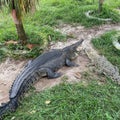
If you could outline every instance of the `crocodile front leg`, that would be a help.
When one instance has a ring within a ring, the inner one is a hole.
[[[50,79],[55,78],[57,78],[61,76],[61,73],[57,73],[52,71],[51,69],[47,68],[40,68],[39,71],[40,76],[42,77],[46,76]]]
[[[79,66],[79,65],[73,62],[68,59],[67,58],[65,62],[67,62],[65,64],[67,65],[65,66],[71,67],[75,66],[75,67]]]

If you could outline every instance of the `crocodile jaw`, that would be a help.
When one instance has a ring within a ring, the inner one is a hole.
[[[78,51],[77,53],[76,51],[73,56],[72,55],[70,59],[72,60],[76,59],[79,55]]]

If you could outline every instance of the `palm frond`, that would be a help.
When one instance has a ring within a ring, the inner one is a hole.
[[[17,13],[17,17],[18,15],[19,17],[23,15],[25,13],[29,12],[30,11],[32,7],[36,5],[36,3],[39,3],[39,0],[0,0],[0,6],[4,6],[4,5],[8,6],[10,10],[15,9]]]

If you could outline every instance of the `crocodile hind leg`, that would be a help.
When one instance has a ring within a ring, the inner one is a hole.
[[[71,67],[75,66],[75,67],[79,66],[79,65],[73,62],[68,59],[66,59],[65,63],[66,61],[66,66]]]
[[[41,76],[46,76],[50,79],[55,78],[57,78],[61,76],[61,73],[57,73],[52,71],[51,69],[47,68],[42,68],[40,69],[39,70],[39,74],[41,74]]]

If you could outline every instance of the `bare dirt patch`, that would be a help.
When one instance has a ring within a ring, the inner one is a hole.
[[[87,29],[82,26],[75,26],[64,24],[62,24],[56,28],[55,29],[63,33],[63,34],[67,34],[68,36],[72,36],[71,38],[67,38],[69,39],[65,42],[63,42],[51,43],[50,49],[62,48],[76,42],[77,41],[83,38],[88,44],[90,44],[90,40],[95,37],[99,36],[108,31],[113,29],[118,30],[120,30],[120,25],[105,25],[97,27],[91,28],[92,29]],[[90,62],[89,58],[88,57],[85,53],[86,52],[82,51],[79,56],[76,60],[75,62],[79,64],[81,66],[77,67],[68,68],[70,67],[64,67],[57,72],[61,72],[63,74],[60,78],[49,80],[46,78],[41,79],[41,80],[34,85],[37,91],[40,91],[54,86],[60,83],[64,80],[68,81],[69,82],[77,82],[82,80],[81,77],[82,73],[83,73],[89,69],[88,65]],[[25,64],[28,61],[18,61],[11,59],[7,59],[6,61],[0,64],[0,103],[5,102],[9,100],[9,91],[12,83],[15,79],[16,77],[22,69]],[[81,46],[84,47],[84,45]]]
[[[22,69],[26,62],[26,61],[15,60],[8,58],[4,61],[4,62],[0,64],[0,103],[5,102],[7,102],[9,99],[9,91],[10,89],[12,84],[16,77]]]

